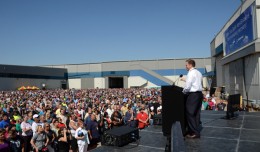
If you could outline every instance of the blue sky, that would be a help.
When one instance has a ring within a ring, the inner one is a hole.
[[[125,60],[132,60],[172,58],[205,57],[210,57],[210,42],[240,5],[240,0],[183,0],[179,1],[171,0],[0,0],[0,64],[33,65],[73,64]]]

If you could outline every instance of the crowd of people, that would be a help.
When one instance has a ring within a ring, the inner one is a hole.
[[[211,97],[208,93],[207,95],[205,95],[202,102],[202,106],[201,109],[204,110],[222,111],[225,111],[226,110],[227,102],[228,101],[215,97],[214,93],[213,95],[212,93]]]
[[[153,124],[153,116],[161,114],[162,109],[161,102],[161,89],[147,89],[131,88],[129,89],[99,89],[77,90],[73,89],[67,90],[57,90],[15,91],[4,91],[0,92],[0,152],[28,152],[32,151],[41,152],[47,151],[52,152],[65,152],[74,151],[85,152],[95,147],[100,140],[103,133],[107,130],[124,125],[141,129]]]

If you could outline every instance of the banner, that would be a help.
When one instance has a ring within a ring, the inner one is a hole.
[[[227,55],[235,51],[249,43],[253,41],[254,40],[253,25],[253,13],[254,5],[251,5],[232,23],[224,33],[225,41],[225,55]]]

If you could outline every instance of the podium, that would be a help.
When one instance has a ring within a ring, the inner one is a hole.
[[[172,124],[177,121],[179,121],[181,125],[182,132],[184,135],[186,129],[185,120],[185,96],[182,91],[183,91],[183,88],[176,86],[162,86],[162,130],[164,136],[171,136],[171,132]]]

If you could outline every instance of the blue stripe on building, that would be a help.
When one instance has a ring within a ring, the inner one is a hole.
[[[72,73],[68,73],[68,77],[69,79],[82,78],[93,78],[104,77],[123,76],[128,76],[126,77],[133,76],[139,76],[147,80],[156,85],[160,86],[164,85],[168,85],[167,83],[157,78],[142,70],[132,70],[128,71],[112,71],[94,72],[82,72]],[[152,70],[155,72],[163,76],[168,76],[179,75],[183,74],[184,75],[188,74],[186,69],[164,69],[162,70]],[[198,68],[198,69],[201,73],[205,73],[205,68]]]

